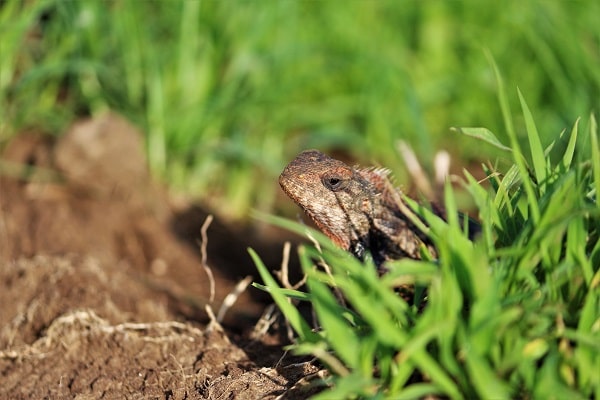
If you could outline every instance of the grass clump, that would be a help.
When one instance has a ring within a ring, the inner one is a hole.
[[[489,188],[485,188],[467,172],[465,186],[477,205],[482,228],[481,236],[472,243],[457,218],[448,217],[447,223],[411,201],[412,208],[424,217],[439,254],[438,261],[400,260],[389,264],[389,272],[380,279],[371,263],[363,264],[331,244],[327,238],[313,232],[321,250],[308,246],[299,249],[301,265],[307,276],[307,292],[282,290],[256,255],[252,253],[265,284],[264,289],[269,291],[298,335],[298,341],[290,347],[297,353],[315,355],[330,371],[326,391],[315,398],[416,398],[430,395],[454,398],[600,398],[600,207],[597,198],[600,187],[600,154],[596,121],[593,115],[583,133],[578,122],[545,149],[542,145],[533,118],[521,93],[519,97],[530,150],[524,154],[515,133],[502,87],[501,104],[510,143],[505,146],[490,132],[481,128],[461,128],[456,130],[480,138],[507,151],[513,163],[503,174],[487,165]],[[287,297],[310,301],[317,315],[319,330],[312,330]],[[418,292],[426,292],[426,305],[406,302],[393,291],[400,284],[413,284]],[[444,194],[449,216],[457,215],[452,189],[448,186]],[[306,228],[277,219],[278,224],[305,233]],[[317,261],[327,263],[331,274],[313,266]]]

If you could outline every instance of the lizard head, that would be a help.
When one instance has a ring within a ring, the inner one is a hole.
[[[314,221],[318,228],[322,231],[339,246],[359,255],[364,251],[362,243],[367,237],[372,220],[372,212],[376,191],[373,185],[361,174],[355,169],[316,150],[308,150],[301,153],[285,167],[279,178],[280,185],[286,194]]]

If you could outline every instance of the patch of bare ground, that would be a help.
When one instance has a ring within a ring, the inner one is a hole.
[[[279,265],[281,242],[257,241],[247,228],[231,227],[216,220],[207,231],[208,243],[205,253],[213,281],[204,269],[198,239],[207,214],[197,207],[173,209],[161,189],[152,183],[146,168],[140,133],[126,121],[111,113],[97,118],[78,122],[57,142],[41,135],[23,134],[5,146],[0,158],[0,387],[0,398],[136,398],[205,399],[306,398],[317,389],[310,384],[318,380],[316,367],[305,360],[285,355],[282,336],[273,328],[251,334],[269,299],[250,289],[243,291],[219,323],[206,310],[213,307],[216,311],[242,278],[253,273],[253,265],[244,248],[256,247],[269,265]]]

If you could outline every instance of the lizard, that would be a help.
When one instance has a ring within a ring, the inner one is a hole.
[[[351,167],[343,162],[330,157],[317,150],[306,150],[297,155],[284,169],[279,178],[279,183],[284,192],[314,221],[315,225],[337,245],[348,251],[362,261],[369,253],[378,269],[385,270],[384,263],[389,260],[405,258],[421,259],[420,246],[426,246],[433,257],[437,257],[435,248],[430,238],[407,217],[408,205],[402,200],[402,192],[391,183],[388,169]],[[437,207],[433,207],[433,211],[443,217],[443,211]]]

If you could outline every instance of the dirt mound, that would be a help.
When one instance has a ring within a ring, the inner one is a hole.
[[[291,365],[284,363],[279,371],[274,367],[264,367],[251,360],[244,350],[230,341],[226,333],[216,325],[203,329],[196,323],[176,321],[164,305],[164,300],[141,282],[133,281],[115,267],[102,266],[94,259],[39,257],[4,264],[0,271],[0,279],[4,287],[0,294],[0,301],[4,306],[0,315],[0,373],[1,377],[0,398],[64,398],[80,395],[109,398],[127,396],[145,398],[219,398],[223,397],[250,398],[275,397],[284,393],[302,376],[315,371],[310,364]],[[273,352],[279,357],[283,354],[280,349]],[[253,346],[265,347],[256,341]],[[8,303],[17,307],[7,308]]]
[[[256,247],[270,265],[277,265],[281,246],[253,241],[247,230],[215,223],[208,229],[208,261],[215,280],[215,298],[211,301],[210,283],[201,261],[198,239],[206,213],[197,207],[173,210],[162,191],[151,182],[143,156],[141,136],[131,125],[116,115],[111,114],[78,123],[57,142],[38,135],[21,135],[3,150],[0,180],[0,368],[0,398],[117,398],[260,398],[267,397],[306,398],[311,391],[297,382],[316,371],[314,366],[283,354],[281,337],[273,332],[251,340],[249,334],[266,304],[258,292],[245,291],[227,313],[222,327],[205,314],[207,304],[217,308],[240,279],[254,270],[244,247]]]

